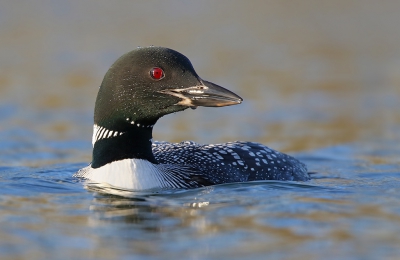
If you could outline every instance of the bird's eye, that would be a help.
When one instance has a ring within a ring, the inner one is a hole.
[[[163,70],[161,68],[155,67],[150,70],[150,74],[152,78],[156,80],[160,80],[160,79],[164,78],[165,75]]]

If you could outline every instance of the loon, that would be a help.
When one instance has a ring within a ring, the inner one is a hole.
[[[138,48],[121,56],[111,67],[106,74],[99,89],[95,105],[93,135],[92,139],[93,149],[91,164],[75,173],[75,177],[83,178],[93,183],[108,185],[115,188],[138,191],[172,189],[187,189],[226,183],[265,180],[306,181],[309,177],[306,166],[295,158],[254,142],[233,142],[203,145],[190,141],[178,143],[152,142],[152,130],[158,119],[168,114],[199,106],[210,107],[219,107],[240,104],[243,99],[227,89],[202,79],[198,76],[188,58],[182,54],[169,48],[151,46]]]

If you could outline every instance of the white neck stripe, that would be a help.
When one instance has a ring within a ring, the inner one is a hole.
[[[94,124],[93,126],[92,145],[94,146],[95,143],[100,140],[103,139],[109,138],[122,135],[125,132],[113,131],[97,125],[98,124]]]

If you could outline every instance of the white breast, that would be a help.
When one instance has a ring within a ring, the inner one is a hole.
[[[77,172],[77,176],[86,178],[92,182],[99,184],[103,183],[124,189],[135,190],[144,190],[165,188],[167,183],[166,183],[160,170],[153,164],[146,160],[138,159],[126,159],[110,163],[95,169],[90,166],[81,170],[81,173]]]

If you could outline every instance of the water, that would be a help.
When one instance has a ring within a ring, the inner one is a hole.
[[[400,255],[400,72],[399,3],[395,1],[337,1],[330,3],[308,0],[296,4],[280,1],[258,1],[244,2],[230,1],[184,3],[180,1],[131,3],[56,1],[38,1],[21,4],[14,1],[4,1],[0,10],[0,176],[0,259],[336,259],[398,259]],[[155,194],[116,191],[93,189],[71,175],[91,161],[92,113],[97,90],[108,67],[121,55],[139,45],[152,45],[171,47],[189,56],[200,76],[236,92],[244,98],[244,103],[238,106],[189,110],[162,118],[155,127],[154,139],[178,142],[184,140],[211,143],[239,140],[257,141],[293,155],[305,163],[313,174],[311,181],[302,183],[273,181],[228,184],[185,191],[167,191]]]
[[[135,193],[121,193],[124,197],[104,194],[100,191],[85,190],[83,184],[72,178],[71,174],[84,165],[80,164],[64,164],[37,168],[1,167],[1,197],[0,204],[2,225],[0,231],[2,256],[41,259],[129,259],[141,256],[145,259],[162,258],[238,258],[249,257],[255,259],[275,258],[318,259],[354,259],[396,259],[399,254],[400,204],[398,198],[400,190],[400,164],[381,164],[355,158],[361,147],[347,145],[323,150],[318,153],[299,155],[312,169],[319,171],[310,182],[303,183],[272,181],[227,184],[185,191],[165,192],[157,194]],[[341,158],[336,157],[338,151],[345,152]]]

